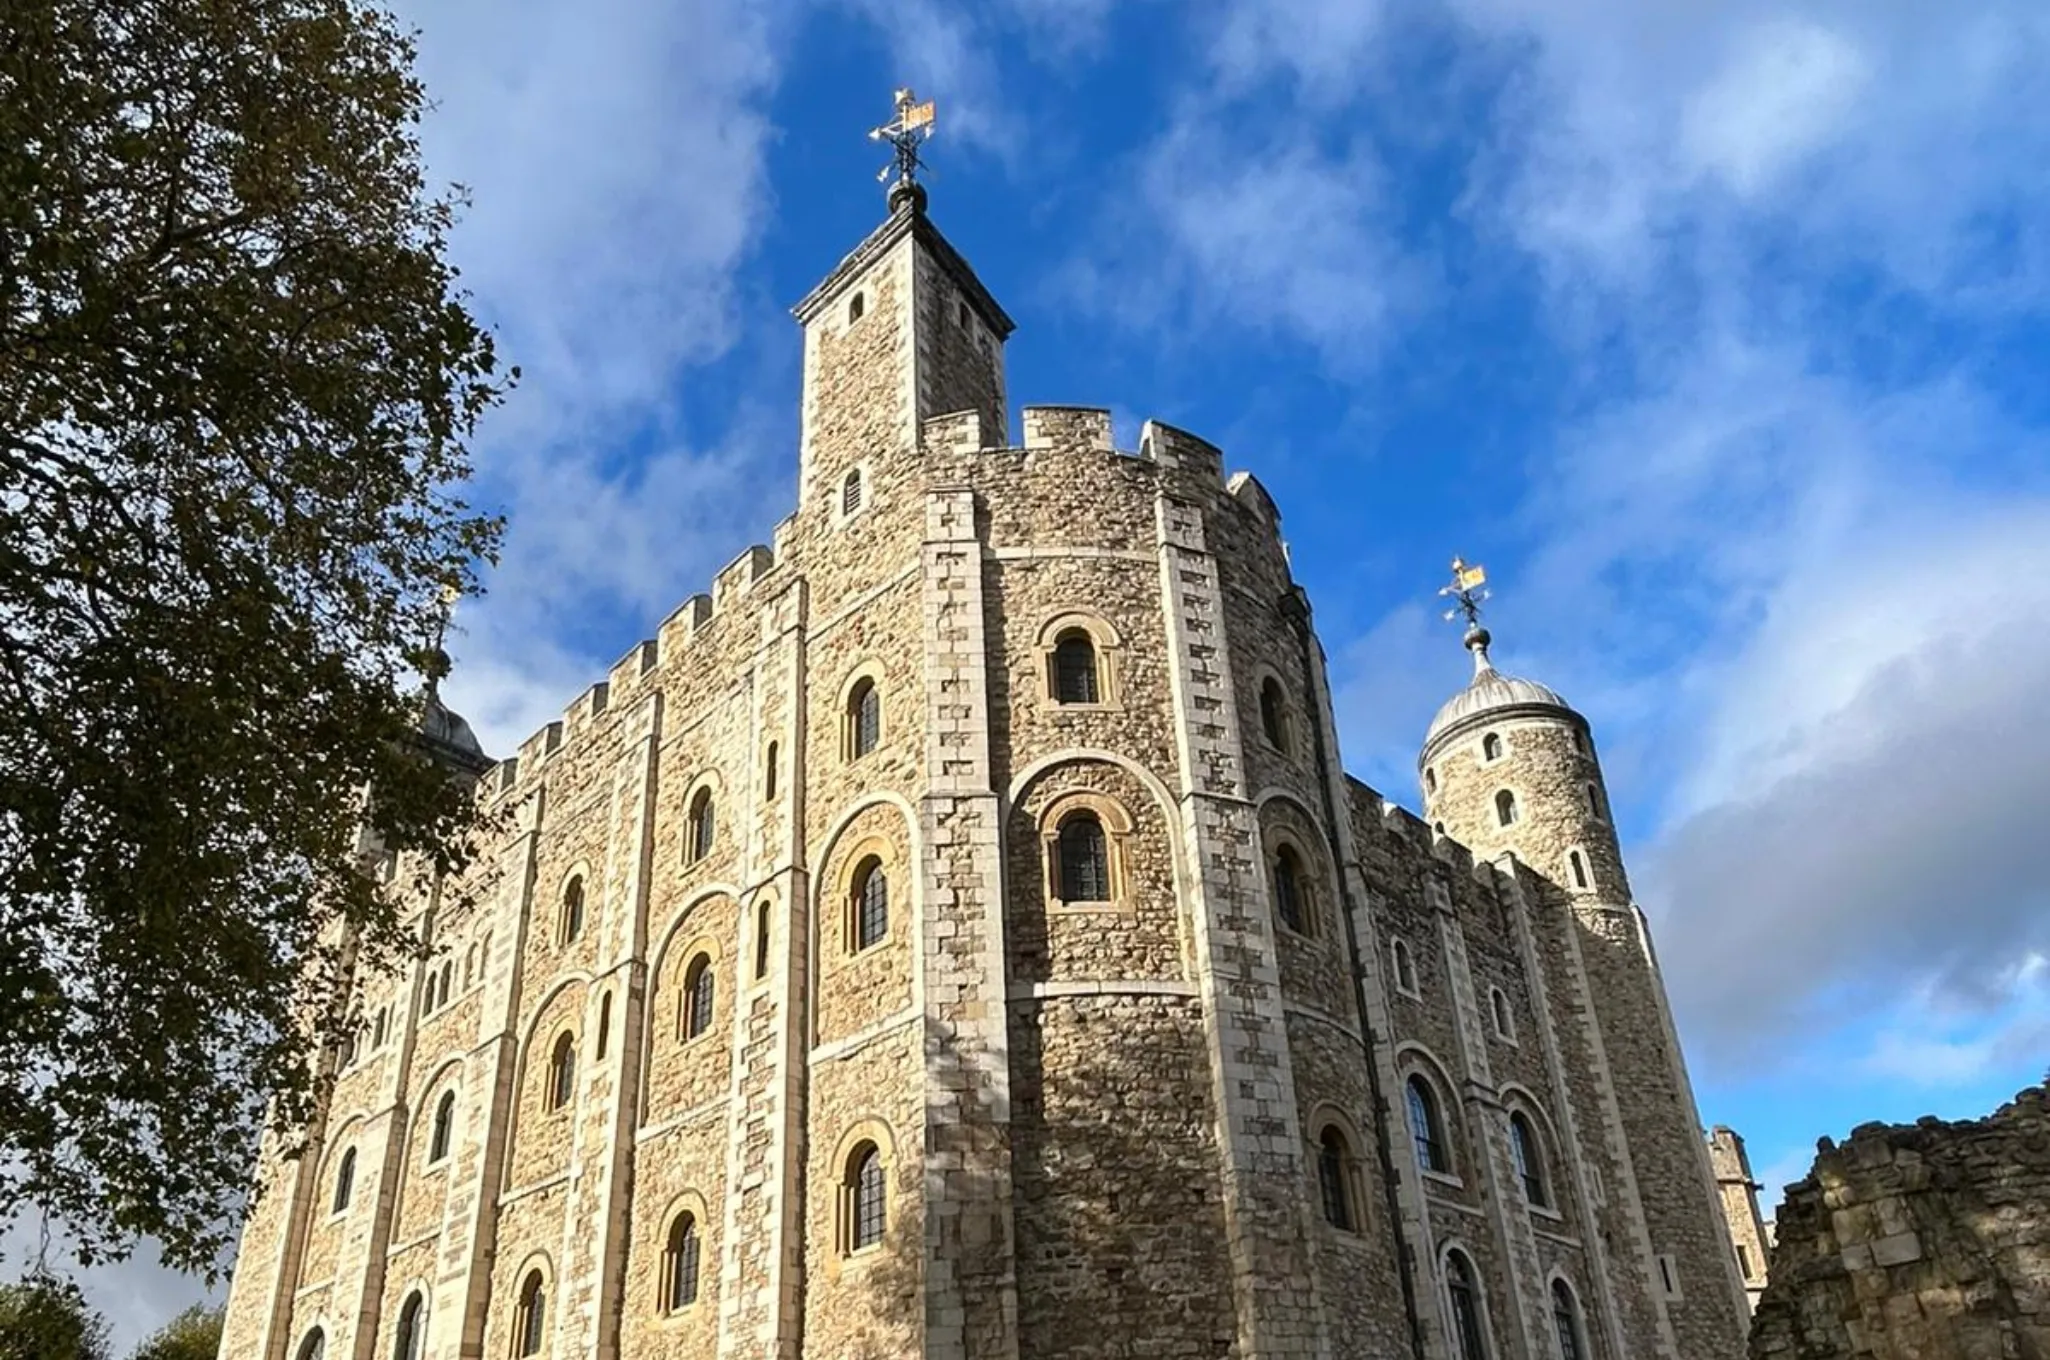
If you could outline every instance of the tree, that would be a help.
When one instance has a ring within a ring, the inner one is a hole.
[[[0,1360],[111,1360],[108,1325],[89,1308],[77,1284],[35,1271],[19,1282],[0,1285]]]
[[[337,1043],[346,1004],[321,985],[351,956],[389,963],[408,947],[396,910],[404,884],[359,872],[363,825],[429,872],[460,866],[474,827],[473,800],[421,755],[416,678],[451,594],[472,591],[501,527],[460,499],[475,421],[510,385],[444,258],[454,204],[425,189],[416,132],[423,105],[410,36],[358,0],[6,0],[0,52],[0,1221],[35,1206],[65,1223],[86,1262],[153,1235],[174,1267],[217,1270],[268,1106],[278,1129],[297,1129],[320,1095],[321,1051]]]
[[[221,1344],[225,1307],[217,1305],[212,1307],[195,1304],[174,1318],[137,1349],[131,1360],[217,1360]]]

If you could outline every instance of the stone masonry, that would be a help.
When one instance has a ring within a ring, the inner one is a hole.
[[[1771,1244],[1758,1199],[1759,1186],[1754,1180],[1743,1140],[1734,1130],[1718,1124],[1710,1131],[1709,1152],[1724,1218],[1735,1250],[1738,1267],[1750,1307],[1754,1310],[1768,1280]]]
[[[2019,1360],[2050,1355],[2050,1091],[2036,1086],[1983,1120],[1949,1123],[1928,1117],[1911,1126],[1861,1125],[1841,1147],[1824,1138],[1809,1176],[1789,1186],[1780,1213],[1771,1275],[1756,1312],[1749,1351],[1754,1360]]]
[[[797,508],[509,758],[474,763],[500,838],[468,876],[417,905],[423,956],[407,973],[354,979],[362,1036],[334,1050],[334,1092],[300,1157],[266,1149],[231,1293],[223,1355],[234,1360],[655,1360],[662,1357],[1243,1360],[1737,1360],[1746,1311],[1657,964],[1625,879],[1586,722],[1542,686],[1497,692],[1490,670],[1451,702],[1425,745],[1426,821],[1343,774],[1324,656],[1269,493],[1202,439],[1154,421],[1120,449],[1105,409],[1029,406],[1013,443],[1002,366],[1012,322],[926,214],[922,190],[899,186],[887,219],[797,307],[804,352]],[[1512,822],[1491,820],[1503,790],[1522,800]]]

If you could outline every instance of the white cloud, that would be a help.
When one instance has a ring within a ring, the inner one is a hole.
[[[1848,132],[1871,82],[1871,68],[1855,43],[1834,30],[1803,18],[1774,18],[1757,23],[1738,38],[1729,60],[1684,103],[1680,141],[1693,160],[1726,180],[1739,193],[1747,196],[1770,187],[1796,163],[1839,140]]]

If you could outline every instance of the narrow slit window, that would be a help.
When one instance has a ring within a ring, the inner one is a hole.
[[[699,955],[691,963],[686,972],[684,991],[683,1037],[687,1040],[696,1038],[708,1031],[713,1021],[715,1004],[715,979],[709,956]]]
[[[1605,809],[1597,784],[1590,782],[1585,785],[1585,797],[1588,810],[1591,816],[1598,820],[1605,819]]]
[[[765,801],[775,800],[778,790],[778,766],[779,744],[772,740],[767,747],[765,757],[765,767],[763,796]]]
[[[705,859],[713,849],[716,833],[716,813],[711,788],[700,788],[694,797],[690,809],[688,823],[688,860],[694,863]]]
[[[609,993],[602,1000],[595,1047],[595,1057],[602,1061],[607,1055],[609,1044],[609,1036],[611,1013],[611,997]]]
[[[582,877],[578,875],[571,878],[565,888],[562,901],[559,934],[560,943],[566,945],[575,942],[582,933],[584,922],[584,889]]]
[[[1514,1040],[1513,1020],[1508,997],[1501,988],[1493,988],[1490,997],[1495,1032],[1497,1036],[1506,1040]]]
[[[843,517],[849,517],[857,513],[862,507],[865,489],[861,469],[854,469],[845,474],[841,487],[841,513]]]
[[[763,901],[757,907],[756,938],[754,976],[758,980],[768,977],[771,946],[771,919],[769,902]]]
[[[1397,989],[1412,994],[1418,993],[1418,982],[1412,956],[1408,947],[1404,941],[1397,939],[1392,942],[1391,949]]]
[[[1287,716],[1284,696],[1280,685],[1271,675],[1263,681],[1260,692],[1260,710],[1263,734],[1272,747],[1285,752],[1289,749]]]
[[[547,1095],[549,1110],[560,1110],[568,1105],[574,1093],[575,1079],[575,1050],[573,1034],[567,1031],[559,1035],[551,1054]]]
[[[1580,850],[1576,849],[1569,852],[1569,864],[1574,887],[1583,890],[1589,888],[1589,877],[1584,856]]]
[[[345,1150],[338,1165],[331,1208],[333,1212],[339,1213],[348,1209],[351,1202],[356,1155],[353,1147]]]
[[[432,1127],[428,1160],[430,1164],[441,1163],[450,1153],[455,1112],[455,1097],[453,1092],[444,1092],[437,1104]]]

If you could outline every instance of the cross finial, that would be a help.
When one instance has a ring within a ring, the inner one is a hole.
[[[1490,596],[1484,587],[1487,579],[1485,570],[1480,564],[1468,564],[1456,556],[1451,563],[1452,581],[1437,592],[1442,597],[1450,597],[1454,603],[1443,615],[1449,622],[1464,617],[1467,625],[1463,644],[1474,654],[1477,676],[1492,668],[1486,651],[1492,638],[1480,621],[1481,606]]]
[[[889,199],[893,209],[904,196],[922,202],[923,192],[916,182],[917,171],[924,165],[918,154],[919,148],[934,132],[935,104],[931,99],[920,103],[911,89],[907,87],[896,91],[894,99],[896,115],[891,122],[871,130],[870,140],[889,142],[894,152],[893,162],[879,171],[878,180],[890,183]]]

